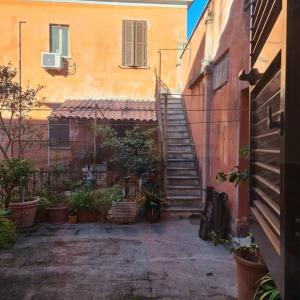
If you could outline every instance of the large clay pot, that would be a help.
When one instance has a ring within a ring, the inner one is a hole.
[[[260,262],[256,263],[242,258],[234,253],[233,254],[234,258],[236,262],[236,272],[237,282],[238,300],[253,300],[254,295],[257,288],[257,283],[259,279],[265,275],[268,271],[264,263]]]
[[[36,217],[37,207],[39,201],[39,197],[34,197],[30,198],[26,198],[24,202],[12,203],[9,204],[9,208],[12,212],[12,217],[17,221],[15,221],[17,229],[18,228],[25,228],[33,226]]]
[[[127,224],[134,223],[136,219],[138,210],[136,202],[128,202],[124,201],[122,202],[113,202],[111,211],[112,213],[112,218],[114,222],[121,224]]]
[[[52,224],[62,224],[67,222],[68,214],[68,208],[66,205],[62,204],[60,205],[56,205],[49,208],[49,222]]]
[[[88,223],[95,222],[97,219],[98,215],[96,211],[80,210],[77,213],[78,219],[80,223]]]

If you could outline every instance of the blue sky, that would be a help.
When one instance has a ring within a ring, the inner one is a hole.
[[[189,38],[193,30],[196,25],[198,20],[202,13],[203,9],[205,6],[208,0],[194,0],[194,2],[189,9],[188,14],[187,34],[188,39]]]

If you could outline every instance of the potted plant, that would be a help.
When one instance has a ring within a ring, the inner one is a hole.
[[[252,235],[250,235],[245,243],[243,228],[249,228],[247,222],[238,220],[236,233],[237,233],[236,239],[231,239],[231,242],[226,241],[227,246],[229,245],[236,263],[236,272],[237,280],[238,300],[252,300],[254,296],[256,284],[259,279],[260,278],[267,273],[267,269],[259,252],[259,250]],[[217,181],[221,183],[228,181],[237,187],[241,182],[248,183],[249,179],[249,169],[242,169],[238,166],[234,166],[229,172],[218,172],[216,176]],[[249,155],[249,146],[247,145],[240,150],[240,155],[245,158]]]
[[[59,194],[61,195],[56,195],[56,197],[51,197],[50,200],[52,204],[48,209],[49,213],[49,222],[52,224],[62,224],[67,222],[68,212],[68,201],[64,195],[65,194]]]
[[[119,186],[118,185],[114,185],[114,186],[106,188],[103,188],[96,190],[93,192],[95,205],[99,213],[101,218],[106,221],[109,212],[112,207],[112,203],[122,201],[124,197],[122,192]]]
[[[144,205],[145,216],[148,221],[151,222],[155,222],[159,220],[160,219],[161,211],[161,201],[162,197],[160,192],[157,186],[153,185],[150,189],[144,189],[143,193],[145,198]]]
[[[135,222],[137,215],[138,210],[136,201],[128,199],[125,198],[123,193],[120,187],[119,186],[115,186],[111,191],[110,189],[110,195],[112,203],[111,214],[113,221],[119,224],[130,224]]]
[[[258,287],[254,296],[253,300],[281,300],[281,298],[278,290],[270,274],[268,274],[264,276],[258,281]]]
[[[16,236],[16,232],[15,227],[13,223],[9,218],[10,212],[5,209],[0,208],[0,249],[7,248],[12,245],[15,241]]]
[[[26,160],[18,158],[12,158],[0,162],[0,180],[1,192],[0,192],[2,203],[4,203],[4,207],[7,209],[11,209],[12,213],[16,220],[16,227],[22,228],[31,227],[34,223],[36,215],[38,203],[39,203],[39,197],[25,197],[25,189],[29,181],[32,170],[31,164]]]
[[[79,222],[85,223],[88,222],[95,222],[98,216],[97,210],[96,209],[92,190],[88,187],[87,186],[83,186],[79,188],[78,188],[72,193],[71,198],[71,209],[72,211],[77,213],[78,218]]]
[[[40,200],[38,204],[37,210],[36,221],[40,223],[44,223],[48,222],[49,218],[49,208],[51,207],[52,203],[49,198],[45,195],[41,194],[43,195],[40,195]]]
[[[71,212],[68,217],[68,223],[71,224],[76,224],[77,222],[77,218],[78,220],[77,214],[75,212]]]

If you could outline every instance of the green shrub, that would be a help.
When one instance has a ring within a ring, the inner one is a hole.
[[[87,210],[91,211],[95,209],[94,195],[91,189],[87,187],[84,186],[79,188],[74,192],[72,193],[71,198],[71,210],[72,212],[76,212],[79,210]]]
[[[38,204],[38,208],[37,208],[39,212],[47,210],[52,204],[52,201],[48,198],[44,196],[42,196],[41,195],[40,200]]]
[[[16,230],[14,225],[11,221],[6,218],[0,218],[0,249],[7,248],[12,245],[15,241],[16,235]]]
[[[0,162],[0,185],[2,189],[1,198],[2,203],[5,205],[5,208],[8,208],[10,202],[15,199],[17,195],[22,195],[21,191],[26,185],[30,179],[30,175],[32,171],[32,167],[29,161],[22,159],[16,158],[13,158]],[[21,200],[23,199],[18,199]]]
[[[124,197],[120,187],[116,185],[115,186],[107,188],[98,189],[93,192],[94,196],[94,200],[95,206],[99,212],[102,218],[106,219],[109,211],[110,210],[112,206],[112,202],[118,202],[122,201]]]

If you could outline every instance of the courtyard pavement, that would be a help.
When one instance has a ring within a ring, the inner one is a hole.
[[[232,257],[222,246],[215,247],[209,242],[204,242],[198,238],[198,226],[192,224],[187,220],[173,220],[155,224],[139,223],[132,225],[115,225],[111,224],[41,225],[37,231],[30,233],[21,233],[13,248],[0,251],[0,299],[7,300],[33,299],[38,300],[63,300],[67,299],[84,300],[104,299],[119,300],[143,300],[147,299],[172,300],[186,299],[197,300],[205,299],[214,300],[233,299],[236,293],[235,284],[235,269]]]

